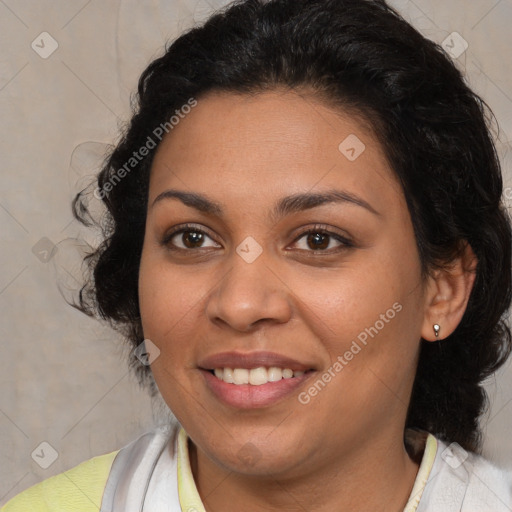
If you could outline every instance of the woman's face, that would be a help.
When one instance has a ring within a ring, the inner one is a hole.
[[[272,91],[253,96],[214,93],[201,99],[161,142],[152,166],[145,238],[140,268],[139,291],[144,335],[161,350],[151,367],[161,394],[200,451],[223,469],[248,474],[299,474],[367,449],[382,453],[401,440],[417,359],[425,306],[417,248],[404,195],[374,135],[355,117],[330,109],[312,97],[290,92]],[[226,367],[225,380],[250,378],[254,385],[223,382],[209,370]],[[294,377],[257,384],[282,377],[284,367],[298,372]]]

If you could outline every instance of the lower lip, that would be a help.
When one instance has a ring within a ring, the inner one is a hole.
[[[210,390],[223,402],[228,405],[238,408],[247,409],[270,406],[291,394],[309,378],[314,372],[310,371],[298,377],[294,377],[273,382],[269,382],[261,385],[255,385],[247,384],[237,385],[225,382],[219,379],[209,371],[200,369]]]

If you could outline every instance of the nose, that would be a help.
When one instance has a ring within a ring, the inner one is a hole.
[[[286,322],[290,319],[292,311],[290,289],[287,285],[279,276],[277,268],[265,255],[265,251],[251,263],[246,260],[234,251],[226,266],[228,269],[225,275],[211,292],[206,308],[206,312],[211,322],[224,326],[228,326],[236,331],[245,332],[252,330],[256,324],[269,323],[281,324]]]

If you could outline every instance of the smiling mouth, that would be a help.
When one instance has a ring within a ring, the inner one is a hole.
[[[298,378],[313,371],[312,369],[304,371],[302,370],[293,370],[289,368],[271,367],[262,367],[264,366],[250,369],[240,368],[217,368],[214,370],[206,370],[220,380],[228,384],[241,385],[252,385],[257,386],[286,379]]]

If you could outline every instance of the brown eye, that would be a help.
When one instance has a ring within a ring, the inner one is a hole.
[[[182,233],[181,240],[184,245],[188,248],[192,248],[200,246],[204,239],[204,234],[200,232],[196,231],[184,231]]]
[[[176,229],[170,233],[166,235],[162,241],[162,245],[166,246],[171,250],[189,250],[214,247],[220,247],[206,232],[194,226],[185,226],[180,229]],[[211,245],[204,245],[207,240],[210,240],[214,243]]]
[[[307,242],[308,246],[314,250],[319,249],[326,249],[329,244],[329,235],[322,233],[309,233],[307,236]]]
[[[296,239],[295,244],[299,246],[299,242],[303,239],[302,246],[298,249],[310,252],[318,251],[328,253],[337,252],[354,246],[348,239],[336,233],[328,231],[324,228],[313,228],[303,233]]]

